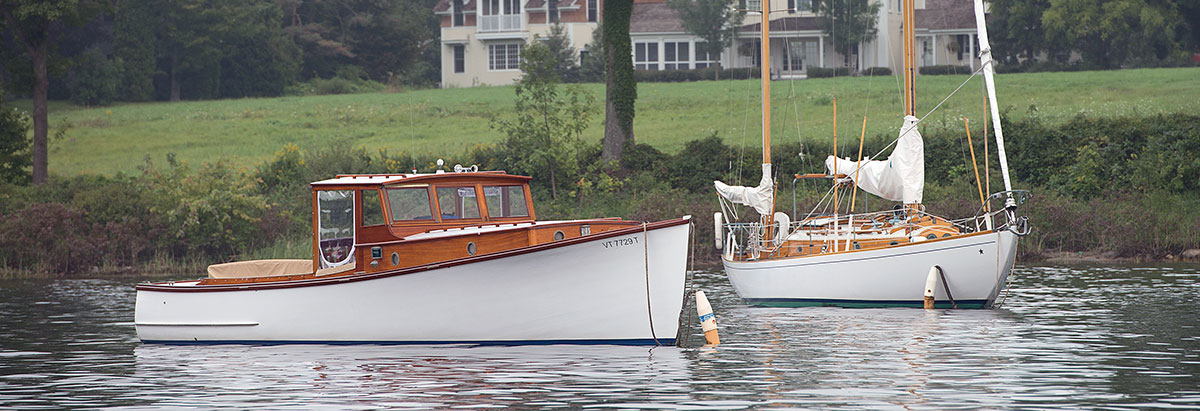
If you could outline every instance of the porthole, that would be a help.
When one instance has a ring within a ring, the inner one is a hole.
[[[937,235],[935,234],[929,234],[925,237],[928,239],[932,240],[937,238]]]
[[[951,236],[951,234],[947,233],[942,235],[942,238],[946,238]]]
[[[400,261],[400,257],[398,253],[399,252],[393,252],[391,256],[391,261],[393,266],[398,266]]]
[[[565,237],[565,233],[564,235],[563,231],[559,230],[554,233],[554,240],[557,241],[563,240]]]
[[[898,242],[896,241],[892,241],[888,244],[891,245],[898,245]]]
[[[855,250],[861,249],[861,244],[857,242],[854,242],[853,247]]]
[[[468,255],[473,256],[476,254],[476,244],[473,242],[469,242],[466,247]]]
[[[798,254],[803,254],[804,252],[803,246],[797,246],[796,249]]]

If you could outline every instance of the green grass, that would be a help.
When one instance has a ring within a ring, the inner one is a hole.
[[[56,174],[135,172],[146,156],[160,163],[167,153],[175,153],[178,159],[196,164],[225,157],[249,167],[266,159],[288,142],[304,148],[318,148],[335,142],[398,153],[456,154],[472,145],[500,142],[504,136],[488,127],[490,117],[510,113],[514,90],[510,86],[345,95],[157,103],[122,104],[92,109],[54,101],[50,107],[51,135],[66,127],[64,136],[50,139],[50,171]],[[1200,112],[1200,67],[1063,73],[1008,74],[996,76],[1000,105],[1018,118],[1033,114],[1055,123],[1081,114],[1102,116]],[[681,148],[685,142],[717,132],[727,143],[755,152],[759,151],[760,109],[758,83],[753,80],[726,80],[688,83],[640,83],[635,124],[635,139],[673,153]],[[832,97],[837,96],[839,140],[851,144],[859,135],[864,114],[868,115],[868,136],[896,134],[900,123],[899,79],[894,76],[773,81],[773,142],[831,138],[833,132]],[[977,125],[982,119],[980,78],[976,77],[925,121],[928,125],[960,128],[963,115]],[[918,79],[918,112],[925,113],[968,78],[961,76],[923,76]],[[602,137],[603,85],[589,84],[583,86],[599,98],[586,138],[597,141]],[[28,100],[16,104],[28,110]]]

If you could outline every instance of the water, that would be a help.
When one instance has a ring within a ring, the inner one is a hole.
[[[695,347],[702,339],[698,332],[691,337],[693,348],[601,346],[242,346],[171,346],[139,344],[132,323],[135,280],[0,281],[0,408],[129,407],[326,408],[471,408],[508,407],[733,409],[738,408],[817,408],[821,409],[1084,408],[1131,409],[1200,407],[1200,280],[1200,267],[1031,267],[1019,268],[1002,310],[839,309],[835,308],[754,308],[743,305],[720,273],[699,273],[696,279],[715,305],[724,344],[716,348]]]

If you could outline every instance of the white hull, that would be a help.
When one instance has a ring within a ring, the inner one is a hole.
[[[258,343],[319,342],[442,343],[467,342],[659,343],[668,344],[675,340],[684,292],[687,248],[690,225],[685,222],[651,229],[644,235],[641,227],[604,233],[488,256],[481,256],[388,273],[303,281],[221,286],[196,286],[194,281],[138,287],[135,320],[139,338],[148,342],[243,342]]]
[[[725,270],[736,291],[748,304],[766,306],[842,306],[851,307],[922,306],[925,282],[931,267],[937,265],[943,269],[953,297],[960,307],[982,308],[991,306],[1002,289],[1014,264],[1017,236],[1009,230],[920,242],[896,247],[813,256],[750,261],[724,261]],[[938,307],[950,307],[950,301],[939,279],[936,297]]]

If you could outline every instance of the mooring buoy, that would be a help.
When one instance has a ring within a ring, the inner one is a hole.
[[[699,319],[707,344],[712,345],[716,345],[720,344],[718,332],[715,317],[712,308],[703,291],[698,290],[695,294],[696,302],[696,308]]]

